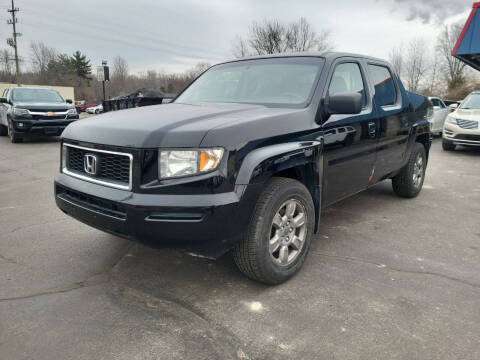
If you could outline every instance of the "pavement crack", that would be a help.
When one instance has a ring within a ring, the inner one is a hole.
[[[42,296],[58,294],[67,293],[75,290],[92,286],[95,286],[109,282],[111,279],[110,273],[125,257],[129,253],[130,249],[136,244],[131,244],[133,245],[128,246],[125,252],[114,261],[114,263],[105,270],[93,274],[86,277],[84,280],[76,282],[72,285],[68,287],[61,289],[54,290],[56,289],[41,291],[36,293],[20,296],[14,297],[0,298],[0,302],[5,301],[10,301],[28,299],[37,297]],[[12,260],[0,255],[0,258],[4,259],[7,261],[17,263]],[[101,278],[96,280],[90,280],[93,278]],[[103,278],[102,275],[106,275]]]
[[[52,290],[48,290],[31,294],[21,296],[6,298],[0,298],[0,302],[20,300],[29,299],[42,296],[60,294],[67,293],[78,289],[85,288],[102,284],[109,281],[108,279],[103,281],[88,283],[84,282],[80,282],[76,283],[72,286],[62,289]]]
[[[12,259],[1,254],[0,255],[0,259],[1,259],[9,263],[15,264],[19,264],[18,262],[13,259]]]
[[[379,263],[361,258],[345,256],[329,254],[315,251],[313,253],[319,256],[327,257],[332,258],[343,261],[350,262],[360,263],[364,264],[373,265],[379,268],[385,268],[392,271],[397,272],[410,274],[427,275],[431,276],[438,277],[470,286],[475,288],[480,289],[480,284],[475,283],[465,280],[444,274],[431,271],[416,270],[404,269],[393,267],[386,264]]]

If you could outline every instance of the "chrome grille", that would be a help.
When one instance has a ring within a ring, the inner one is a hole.
[[[129,153],[123,153],[84,147],[68,144],[64,144],[66,153],[63,172],[75,177],[85,180],[117,188],[127,190],[131,190],[132,174],[132,163],[133,155]],[[96,158],[96,174],[90,174],[86,171],[85,160],[87,154],[92,155]]]
[[[461,119],[457,119],[457,123],[459,127],[466,129],[477,129],[478,127],[478,121],[466,120]]]

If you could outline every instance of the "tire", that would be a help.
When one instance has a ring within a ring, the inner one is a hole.
[[[11,122],[9,120],[8,125],[8,135],[10,139],[11,143],[19,143],[23,142],[23,138],[20,137],[12,128]]]
[[[414,146],[408,162],[396,176],[392,178],[392,186],[394,191],[398,196],[408,198],[414,198],[419,194],[422,188],[425,176],[426,166],[426,154],[424,146],[420,143],[416,142]]]
[[[442,142],[442,146],[443,150],[447,151],[451,151],[455,150],[456,146],[456,145],[451,142],[447,140],[443,139]]]
[[[95,112],[95,114],[99,114],[100,110],[99,112],[99,109],[96,109]]]
[[[8,134],[8,127],[4,125],[1,125],[0,123],[0,136],[7,136]]]
[[[302,183],[288,178],[274,177],[269,181],[258,200],[254,209],[246,235],[234,249],[233,253],[235,262],[240,271],[250,278],[269,285],[279,284],[287,280],[297,273],[303,264],[309,249],[314,230],[315,216],[314,206],[310,192]],[[289,217],[286,211],[290,211],[294,207],[293,214]],[[304,216],[303,226],[301,220],[302,212]],[[293,222],[296,217],[298,225]]]

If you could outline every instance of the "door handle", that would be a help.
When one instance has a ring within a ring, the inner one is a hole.
[[[368,132],[370,137],[373,138],[376,136],[376,123],[374,122],[369,122],[368,125]]]

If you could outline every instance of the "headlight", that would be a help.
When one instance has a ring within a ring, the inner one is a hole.
[[[77,112],[75,108],[71,108],[73,109],[69,109],[67,113],[67,115],[77,115]]]
[[[29,116],[30,114],[29,110],[28,109],[18,108],[14,108],[13,113],[18,116]]]
[[[210,149],[186,150],[161,150],[159,157],[159,178],[163,179],[168,178],[187,176],[195,175],[215,170],[218,166],[223,155],[224,150],[221,148],[214,148]]]
[[[447,123],[457,125],[457,119],[449,115],[448,117],[447,115],[446,122]]]

